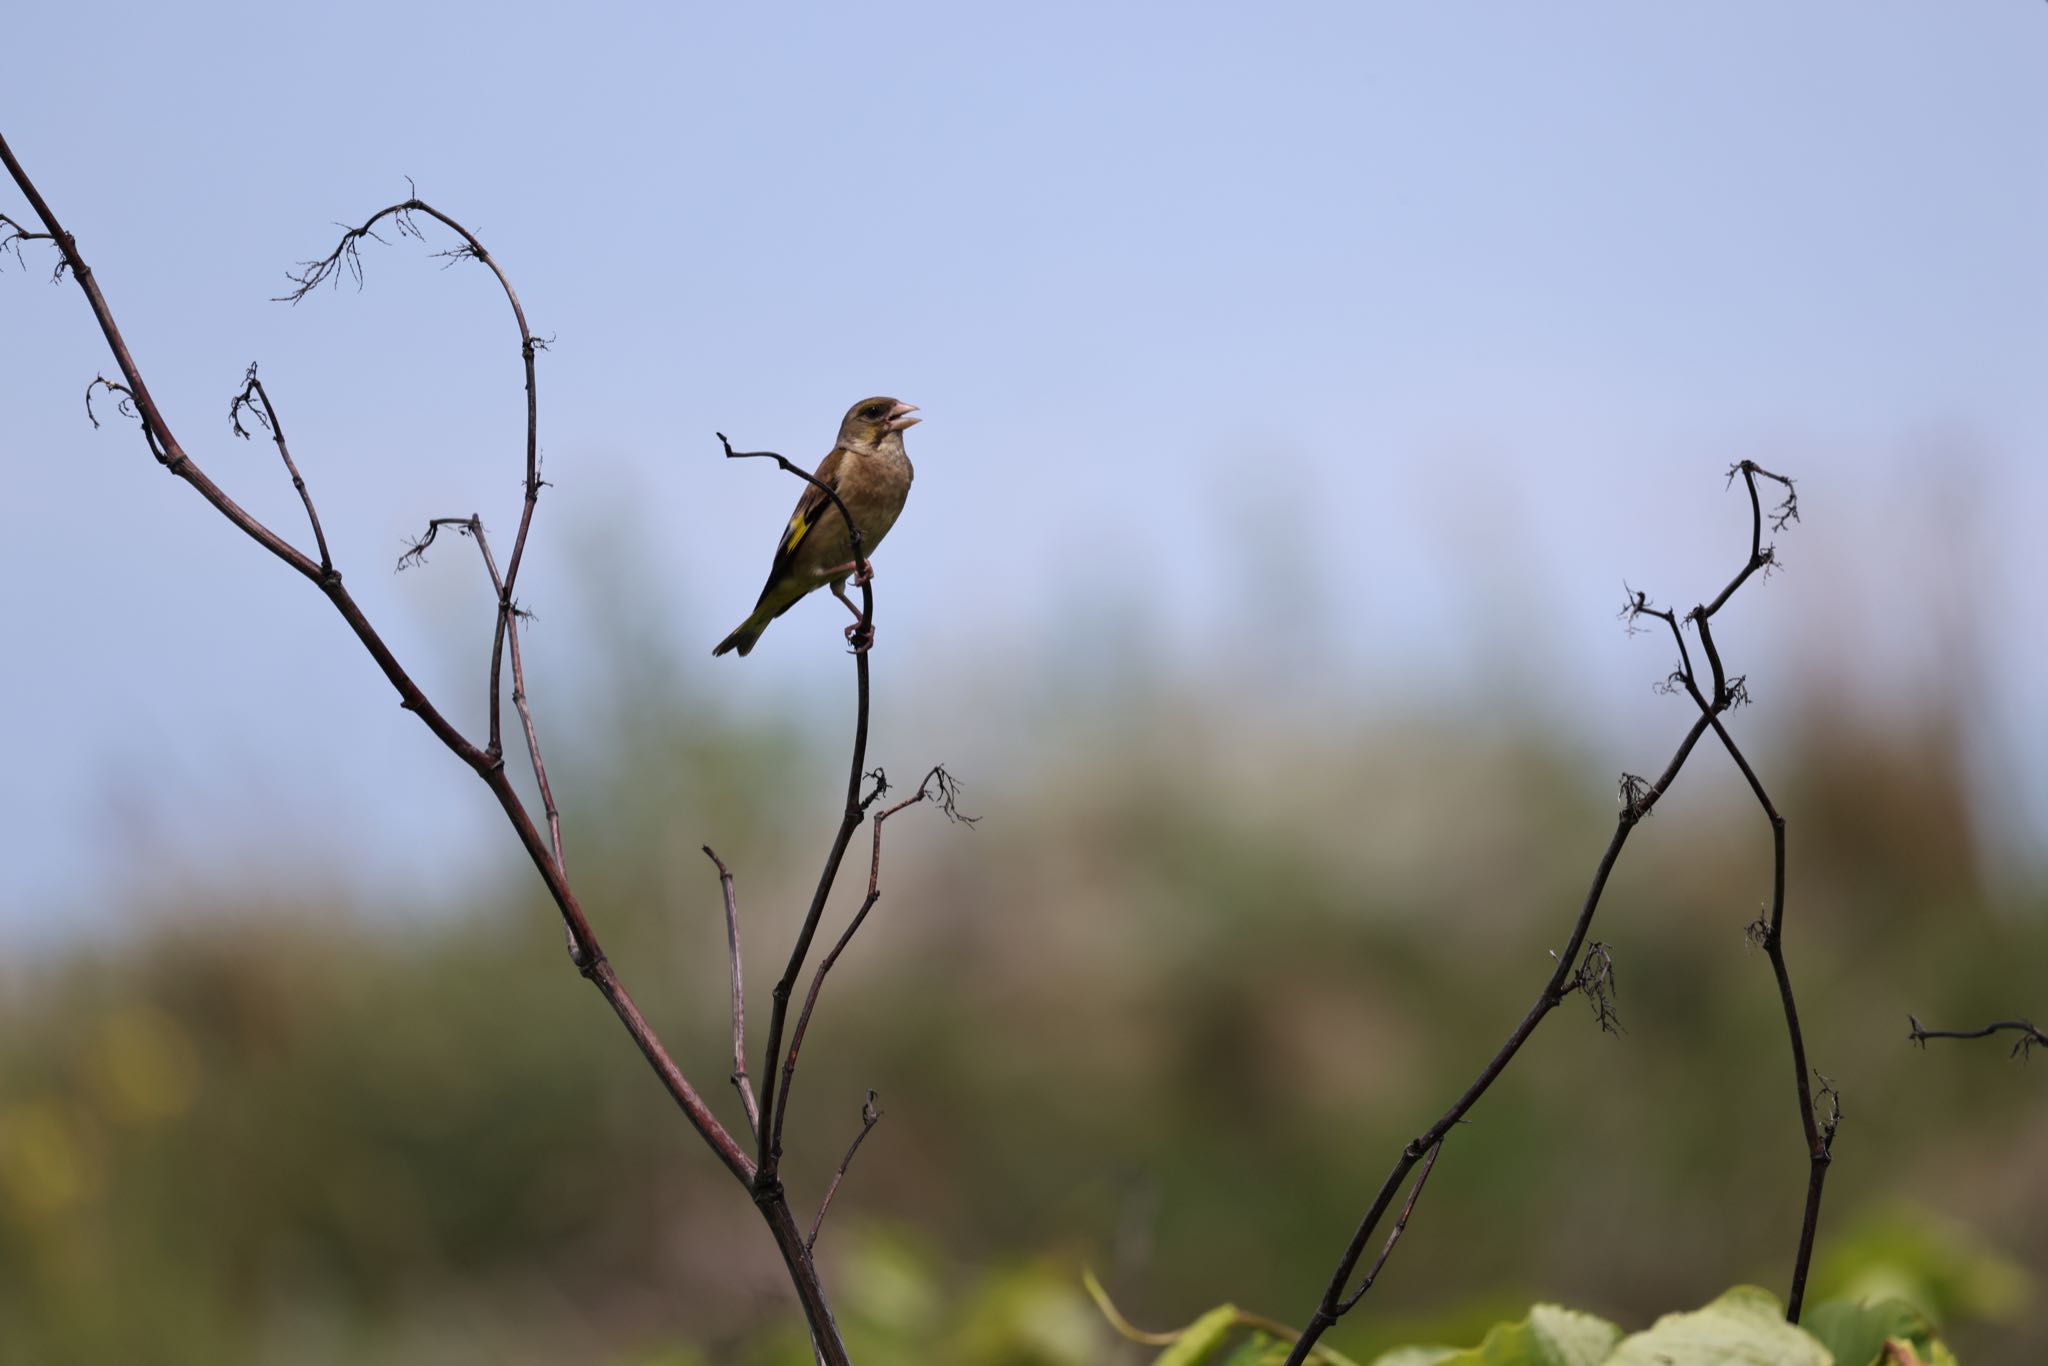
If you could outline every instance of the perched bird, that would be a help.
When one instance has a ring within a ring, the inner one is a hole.
[[[835,447],[816,468],[815,477],[838,495],[861,531],[863,557],[871,557],[904,508],[913,477],[913,467],[904,450],[903,431],[919,422],[915,406],[887,397],[875,397],[856,402],[843,419]],[[815,589],[828,583],[836,596],[859,616],[843,585],[855,569],[848,532],[836,506],[815,486],[806,485],[779,543],[766,584],[751,615],[713,649],[714,657],[734,650],[745,657],[771,621]]]

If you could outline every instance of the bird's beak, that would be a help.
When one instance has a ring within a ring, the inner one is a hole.
[[[891,409],[886,422],[887,430],[900,432],[923,420],[909,415],[918,411],[918,406],[899,402]]]

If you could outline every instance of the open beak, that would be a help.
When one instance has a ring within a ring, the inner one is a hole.
[[[886,422],[887,430],[899,432],[919,423],[923,419],[909,415],[919,411],[916,405],[898,402],[890,411]]]

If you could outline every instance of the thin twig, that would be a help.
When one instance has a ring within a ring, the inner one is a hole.
[[[1956,1030],[1930,1029],[1923,1026],[1916,1016],[1908,1015],[1911,1028],[1909,1036],[1910,1041],[1923,1047],[1928,1039],[1973,1039],[1985,1037],[2004,1031],[2015,1031],[2019,1035],[2008,1056],[2028,1061],[2034,1046],[2048,1046],[2048,1034],[2025,1018],[1993,1022],[1975,1030]]]
[[[1349,1311],[1374,1283],[1402,1235],[1424,1186],[1442,1150],[1441,1138],[1430,1150],[1419,1171],[1393,1227],[1374,1263],[1351,1294],[1339,1305],[1339,1313]]]
[[[739,919],[734,881],[728,867],[707,844],[702,850],[717,868],[721,887],[727,931],[729,953],[733,1047],[733,1065],[731,1080],[740,1097],[747,1118],[749,1134],[758,1138],[760,1123],[758,1106],[746,1065],[744,992]]]
[[[552,852],[557,864],[566,868],[559,810],[553,795],[526,692],[518,622],[530,615],[513,603],[506,608],[503,582],[479,514],[431,519],[424,534],[411,541],[397,563],[398,570],[425,564],[425,557],[441,530],[451,528],[477,543],[494,592],[501,605],[489,668],[489,718],[490,740],[485,752],[492,755],[502,755],[500,666],[509,651],[513,684],[512,699],[520,720],[549,831]],[[578,948],[572,939],[569,947],[573,958]]]
[[[779,1091],[780,1101],[773,1117],[772,1152],[780,1151],[782,1122],[785,1117],[800,1052],[824,981],[880,898],[879,879],[882,825],[892,816],[908,807],[935,800],[950,821],[972,827],[979,818],[965,816],[956,809],[960,786],[942,765],[933,767],[913,795],[880,811],[873,818],[870,876],[864,900],[833,947],[820,962],[814,974],[782,1062]],[[886,789],[886,782],[878,775],[876,793]],[[872,803],[872,796],[861,809]]]
[[[540,490],[546,483],[540,476],[536,358],[549,344],[533,336],[520,299],[506,271],[469,228],[416,196],[375,212],[360,226],[347,229],[335,249],[323,258],[305,262],[287,276],[295,287],[278,300],[298,304],[322,283],[335,282],[346,272],[361,286],[362,268],[359,251],[361,240],[384,241],[373,229],[388,218],[401,235],[425,241],[414,215],[426,215],[460,237],[462,245],[439,254],[452,263],[473,258],[492,272],[512,312],[519,338],[525,392],[524,499],[512,549],[502,577],[493,575],[498,592],[498,614],[493,643],[493,662],[489,677],[491,725],[486,751],[495,757],[502,753],[499,713],[500,674],[498,660],[508,646],[517,654],[512,624],[517,612],[513,598]],[[557,820],[550,825],[555,844],[560,845]],[[517,673],[515,664],[515,705],[519,705]]]
[[[143,413],[137,406],[135,393],[125,385],[108,379],[103,375],[97,375],[88,384],[84,392],[84,406],[90,424],[97,431],[101,426],[93,401],[94,391],[101,389],[118,396],[115,405],[117,413],[138,423],[153,457],[161,464],[169,466],[171,457],[161,443],[158,433],[145,421]]]
[[[233,434],[246,440],[252,435],[240,422],[240,411],[247,406],[260,425],[270,434],[306,510],[319,553],[320,566],[325,571],[332,572],[332,561],[319,518],[307,485],[289,451],[281,420],[257,374],[257,365],[252,362],[246,371],[244,388],[231,401],[230,417]]]
[[[850,1144],[835,1172],[824,1195],[805,1243],[806,1250],[814,1250],[824,1219],[856,1153],[883,1114],[876,1106],[877,1094],[873,1089],[868,1089],[862,1111],[862,1127]]]
[[[499,599],[498,628],[508,647],[512,679],[512,702],[520,718],[534,776],[549,830],[552,851],[558,867],[566,868],[559,810],[553,795],[529,704],[524,674],[519,622],[528,616],[510,597],[509,581],[501,577],[480,518],[473,513],[467,532],[477,543]],[[492,752],[501,752],[497,715],[497,652],[492,658]]]
[[[0,233],[0,253],[11,250],[19,264],[25,268],[26,264],[21,251],[21,244],[30,241],[55,241],[54,233],[30,231],[7,215],[0,214],[0,227],[6,230]],[[53,270],[51,278],[52,284],[60,282],[69,269],[69,257],[60,254],[57,264]]]

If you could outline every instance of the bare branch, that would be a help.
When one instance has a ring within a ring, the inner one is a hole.
[[[513,682],[512,701],[519,716],[549,831],[551,849],[557,867],[565,867],[559,811],[552,792],[526,693],[518,622],[532,619],[532,614],[506,598],[504,582],[479,515],[431,519],[424,534],[412,540],[397,564],[398,571],[425,564],[425,554],[444,527],[476,541],[499,607],[489,670],[489,739],[486,752],[494,757],[502,755],[501,722],[501,666],[509,649]],[[573,925],[569,930],[569,946],[572,958],[579,952]]]
[[[1745,460],[1732,468],[1729,477],[1743,477],[1752,507],[1752,542],[1749,562],[1712,603],[1694,608],[1687,618],[1696,628],[1713,673],[1713,697],[1705,696],[1689,671],[1684,686],[1746,782],[1771,829],[1773,846],[1773,892],[1767,917],[1749,931],[1752,941],[1760,943],[1770,960],[1785,1016],[1800,1121],[1809,1155],[1808,1191],[1787,1303],[1787,1320],[1797,1322],[1801,1313],[1826,1174],[1831,1163],[1832,1142],[1841,1117],[1838,1093],[1823,1077],[1822,1097],[1830,1103],[1828,1119],[1817,1117],[1817,1099],[1808,1082],[1810,1067],[1783,945],[1786,875],[1786,822],[1722,720],[1722,714],[1749,701],[1746,677],[1727,678],[1712,636],[1711,619],[1750,575],[1775,563],[1775,547],[1762,544],[1765,515],[1757,486],[1759,477],[1775,480],[1785,488],[1787,497],[1770,519],[1773,530],[1781,530],[1799,515],[1792,481]]]
[[[878,812],[872,819],[873,832],[870,873],[865,899],[836,943],[816,968],[786,1053],[782,1056],[779,1095],[771,1088],[766,1098],[775,1100],[768,1152],[779,1154],[782,1122],[787,1110],[799,1053],[825,979],[880,898],[879,879],[882,827],[888,818],[909,807],[929,801],[937,804],[950,822],[973,827],[980,818],[964,816],[956,806],[961,786],[942,765],[932,768],[913,795]],[[771,1124],[769,1114],[764,1111],[763,1125]]]
[[[409,568],[422,567],[426,564],[426,553],[434,544],[441,530],[451,527],[466,537],[481,525],[475,513],[467,516],[434,518],[430,520],[424,534],[406,541],[406,549],[395,563],[395,572],[402,572]]]
[[[1746,565],[1712,602],[1695,609],[1692,615],[1702,621],[1715,615],[1753,574],[1778,565],[1775,546],[1766,546],[1762,540],[1765,518],[1757,485],[1759,477],[1775,481],[1785,490],[1785,497],[1769,517],[1772,532],[1781,532],[1799,516],[1794,480],[1766,470],[1752,461],[1745,460],[1732,465],[1727,475],[1730,483],[1739,475],[1744,479],[1752,508],[1753,526],[1750,558]]]
[[[724,1128],[674,1062],[607,960],[569,883],[561,856],[559,826],[549,800],[551,842],[543,838],[507,776],[495,732],[488,750],[469,742],[436,708],[383,641],[330,564],[314,562],[241,507],[198,467],[169,428],[87,263],[6,142],[0,137],[0,161],[63,256],[65,269],[84,294],[121,375],[118,381],[103,378],[93,386],[115,393],[139,421],[152,454],[168,472],[188,483],[235,527],[317,586],[349,626],[411,711],[491,790],[561,913],[575,965],[606,999],[677,1105],[724,1166],[752,1193],[784,1259],[825,1366],[847,1366],[847,1357],[806,1247],[778,1184],[757,1182],[755,1163]],[[333,254],[293,275],[297,298],[341,270],[360,272],[359,243],[388,217],[402,234],[419,236],[414,214],[431,217],[453,230],[498,279],[518,324],[526,379],[527,411],[525,502],[511,557],[500,576],[476,518],[453,520],[477,538],[498,595],[499,641],[512,652],[515,691],[544,798],[547,783],[524,698],[513,589],[540,481],[533,357],[542,347],[532,336],[510,279],[464,227],[415,198],[375,215],[360,228],[349,229]],[[864,657],[860,664],[861,718],[858,750],[865,747],[867,677]],[[493,654],[494,717],[498,654]],[[276,414],[262,409],[274,427]]]
[[[1699,700],[1701,713],[1688,730],[1661,774],[1653,781],[1624,773],[1619,786],[1619,815],[1563,951],[1555,953],[1552,973],[1527,1013],[1479,1073],[1434,1124],[1402,1150],[1341,1255],[1316,1310],[1286,1358],[1286,1366],[1304,1366],[1324,1332],[1355,1305],[1378,1273],[1378,1263],[1356,1293],[1346,1296],[1346,1286],[1379,1222],[1384,1218],[1408,1173],[1427,1156],[1432,1162],[1449,1130],[1462,1120],[1518,1053],[1544,1017],[1572,992],[1586,990],[1604,1027],[1612,1021],[1611,1002],[1604,1004],[1599,992],[1612,993],[1612,967],[1604,946],[1592,945],[1581,963],[1580,956],[1612,870],[1631,832],[1655,808],[1709,728],[1716,731],[1747,772],[1718,718],[1735,700],[1710,644],[1707,649],[1714,671],[1714,695],[1711,702],[1701,693],[1676,612],[1653,606],[1646,594],[1626,586],[1620,617],[1632,635],[1645,617],[1664,622],[1678,645],[1681,664],[1669,683]],[[1770,562],[1772,550],[1762,545],[1760,521],[1754,522],[1749,558],[1718,597],[1686,615],[1708,643],[1707,622],[1742,584]],[[1796,1317],[1819,1206],[1820,1177],[1826,1167],[1825,1147],[1815,1159],[1794,1282],[1792,1315]],[[1800,1077],[1800,1096],[1810,1137],[1816,1133],[1805,1081],[1805,1060],[1773,924],[1772,956],[1780,974]],[[1790,501],[1791,482],[1744,461],[1734,469],[1745,477],[1754,510],[1761,516],[1755,483],[1758,477],[1777,479],[1789,492],[1784,521],[1797,514]],[[1782,913],[1782,821],[1778,823],[1778,911]]]
[[[426,240],[418,219],[423,216],[441,224],[460,238],[458,247],[434,255],[447,258],[449,264],[472,259],[489,268],[510,306],[519,336],[526,399],[524,499],[520,521],[500,585],[500,622],[494,649],[506,648],[506,625],[540,488],[546,484],[540,477],[540,463],[535,356],[549,344],[534,338],[518,295],[504,269],[469,228],[415,195],[409,199],[377,211],[358,227],[346,227],[338,244],[326,257],[303,262],[287,275],[295,287],[277,300],[297,304],[323,283],[336,283],[344,272],[362,286],[361,243],[364,239],[385,243],[374,228],[387,219],[400,236]],[[497,673],[493,668],[494,708]]]
[[[1355,1290],[1340,1304],[1339,1313],[1348,1311],[1372,1286],[1403,1234],[1424,1186],[1442,1150],[1443,1139],[1439,1139],[1429,1150],[1392,1229],[1374,1263]]]
[[[502,754],[499,700],[501,659],[509,652],[512,678],[512,702],[520,718],[531,765],[549,831],[550,843],[557,867],[566,869],[559,812],[550,784],[528,698],[524,674],[519,625],[533,614],[520,608],[510,597],[509,582],[501,576],[480,518],[472,517],[468,532],[478,544],[487,571],[498,596],[496,636],[507,648],[502,651],[494,640],[489,679],[490,754]],[[569,946],[573,958],[579,949],[571,926]]]
[[[760,1121],[758,1106],[746,1065],[744,992],[739,918],[734,880],[727,866],[707,844],[702,849],[718,871],[725,914],[729,952],[733,1046],[733,1066],[731,1081],[738,1093],[747,1118],[749,1133],[759,1139]],[[809,1241],[815,1241],[815,1230]]]
[[[93,405],[94,390],[102,389],[117,396],[116,410],[121,416],[137,422],[152,456],[158,463],[168,465],[171,459],[145,415],[139,407],[134,391],[124,384],[109,380],[103,375],[96,375],[93,381],[88,383],[84,395],[86,414],[91,425],[97,431],[101,425]]]
[[[1973,1030],[1930,1029],[1923,1026],[1917,1016],[1909,1015],[1911,1042],[1924,1048],[1927,1040],[1939,1038],[1956,1039],[1977,1039],[2008,1031],[2018,1034],[2008,1056],[2024,1062],[2029,1060],[2032,1047],[2048,1045],[2048,1035],[2026,1018],[1997,1021]]]
[[[240,414],[245,407],[253,414],[260,425],[270,434],[307,513],[319,554],[319,562],[323,571],[332,572],[333,564],[318,515],[307,485],[291,456],[281,422],[258,376],[258,367],[253,361],[246,371],[244,388],[231,400],[230,417],[233,434],[246,440],[252,435],[241,423]]]
[[[26,263],[21,250],[21,243],[32,241],[57,241],[52,233],[31,231],[7,215],[0,214],[0,255],[11,250],[19,266],[26,270]],[[60,253],[50,278],[51,284],[61,283],[69,269],[69,259]]]
[[[827,1188],[805,1243],[807,1251],[814,1249],[823,1221],[857,1151],[883,1115],[876,1107],[877,1092],[869,1088],[862,1110],[862,1127],[850,1144]]]

